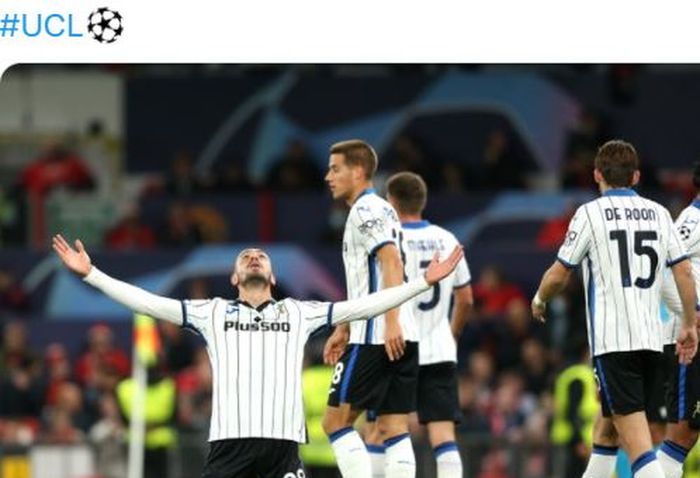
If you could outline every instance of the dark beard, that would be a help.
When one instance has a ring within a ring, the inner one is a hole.
[[[246,277],[242,283],[242,286],[249,288],[253,288],[266,287],[269,285],[269,281],[264,275],[260,274],[251,274]]]

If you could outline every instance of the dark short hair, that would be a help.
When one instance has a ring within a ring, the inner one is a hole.
[[[335,143],[330,148],[330,154],[342,154],[346,163],[351,166],[361,166],[365,172],[366,179],[372,179],[377,169],[378,163],[377,154],[370,144],[362,140],[355,139]]]
[[[388,194],[396,201],[398,212],[404,214],[420,214],[424,210],[427,200],[427,187],[423,179],[417,174],[410,172],[400,172],[391,176],[387,181],[386,186]]]
[[[620,140],[611,140],[602,145],[598,150],[595,160],[595,168],[599,170],[608,185],[612,187],[628,187],[632,185],[634,173],[639,169],[639,162],[636,150],[631,143]]]

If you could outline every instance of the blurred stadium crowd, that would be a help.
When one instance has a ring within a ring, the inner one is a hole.
[[[24,154],[7,145],[18,138],[4,137],[0,154],[13,154],[13,167],[0,183],[0,243],[5,250],[41,250],[48,231],[37,234],[34,220],[49,228],[49,223],[36,218],[49,210],[42,207],[56,191],[96,194],[106,191],[114,197],[114,212],[92,243],[106,250],[132,254],[156,249],[187,248],[239,239],[230,230],[247,227],[206,197],[257,197],[259,221],[250,239],[263,242],[290,240],[265,226],[264,214],[275,215],[275,197],[308,197],[312,203],[325,196],[323,158],[319,158],[304,137],[292,138],[262,178],[255,176],[242,158],[222,162],[206,171],[196,166],[198,152],[179,147],[177,137],[172,138],[173,149],[161,152],[169,166],[162,171],[132,171],[124,159],[130,137],[114,138],[97,115],[76,131],[40,136]],[[542,326],[530,318],[529,301],[534,283],[518,279],[541,274],[540,266],[516,270],[482,255],[476,240],[465,244],[474,279],[475,309],[459,342],[460,403],[464,419],[458,428],[473,446],[466,447],[466,467],[474,478],[550,477],[548,447],[553,408],[553,382],[565,365],[581,361],[586,349],[585,306],[578,279],[552,304],[550,321]],[[21,271],[12,268],[0,254],[0,313],[3,323],[0,350],[0,445],[94,443],[103,476],[123,476],[124,462],[125,413],[117,395],[118,384],[130,375],[130,342],[118,339],[113,329],[125,326],[106,321],[83,326],[79,353],[59,342],[33,343],[29,332],[43,321]],[[455,206],[454,217],[477,213],[502,192],[576,189],[595,194],[591,172],[594,153],[603,140],[630,132],[614,118],[648,100],[640,91],[650,70],[644,67],[619,65],[612,67],[513,67],[509,70],[474,66],[459,68],[472,76],[491,70],[533,73],[564,89],[586,77],[607,92],[597,105],[580,98],[576,120],[567,130],[556,172],[537,162],[531,148],[508,121],[483,120],[473,158],[447,157],[415,127],[399,131],[380,155],[380,178],[405,169],[421,174],[430,188],[428,216],[431,220],[430,197],[447,197]],[[202,343],[168,323],[158,324],[164,349],[152,380],[171,379],[178,391],[173,414],[163,421],[181,432],[205,432],[209,421],[211,373]],[[643,190],[676,212],[693,196],[688,168],[667,167],[664,159],[650,157],[641,146]],[[182,66],[104,66],[99,72],[124,77],[155,77],[174,82],[193,77],[224,76],[253,78],[284,72],[286,67]],[[503,229],[493,232],[512,247],[541,252],[548,261],[564,237],[575,204],[568,204],[564,213],[528,224],[527,230]],[[317,79],[395,77],[429,78],[446,72],[447,66],[296,67],[300,75]],[[304,245],[311,254],[320,247],[335,252],[340,262],[340,237],[344,223],[344,207],[325,198],[321,228]],[[202,277],[188,282],[185,296],[192,298],[206,297],[222,288]],[[324,336],[309,344],[310,363],[318,363]],[[156,199],[161,206],[156,215],[144,216],[144,205]],[[526,444],[532,451],[519,457],[505,444]],[[20,77],[59,67],[27,67],[15,73]],[[684,74],[697,77],[700,73],[692,69]],[[459,210],[459,202],[466,204],[467,214]],[[59,71],[85,71],[78,66]]]

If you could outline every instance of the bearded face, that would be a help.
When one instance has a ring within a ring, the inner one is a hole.
[[[275,279],[272,270],[271,262],[269,257],[263,250],[252,248],[241,252],[237,258],[234,271],[231,277],[231,282],[234,287],[242,287],[246,288],[253,287],[269,287],[275,284]]]

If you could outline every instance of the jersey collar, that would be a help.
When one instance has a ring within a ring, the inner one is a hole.
[[[697,199],[697,198],[693,200],[691,204],[693,206],[696,208],[700,209],[700,199]]]
[[[636,196],[638,195],[635,191],[630,188],[611,188],[601,194],[604,196]]]
[[[259,306],[255,307],[246,301],[238,299],[234,299],[234,303],[244,305],[249,308],[254,309],[260,312],[265,309],[268,305],[273,304],[276,302],[273,298],[260,304]]]
[[[358,203],[356,202],[362,197],[366,195],[372,194],[376,194],[376,192],[375,188],[367,188],[361,192],[355,200],[354,203]]]
[[[419,221],[415,221],[402,223],[402,227],[404,228],[411,229],[419,229],[427,227],[430,225],[430,222],[426,220],[421,220]]]

